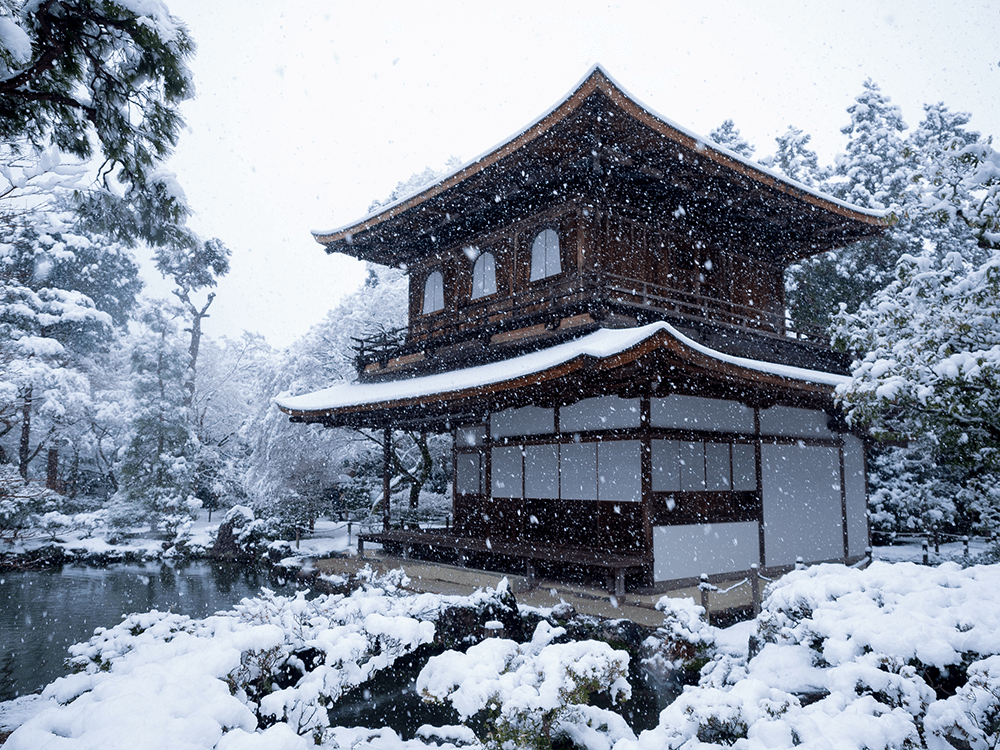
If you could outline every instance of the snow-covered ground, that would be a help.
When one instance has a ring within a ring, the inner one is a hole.
[[[436,636],[437,618],[448,605],[478,606],[503,599],[503,591],[460,597],[405,593],[398,573],[371,582],[349,596],[281,597],[268,594],[244,602],[232,612],[198,620],[167,613],[138,614],[71,650],[82,672],[53,682],[33,703],[23,700],[2,706],[6,724],[24,723],[9,739],[5,750],[152,748],[214,748],[218,750],[302,750],[311,746],[400,748],[529,746],[543,729],[594,750],[649,750],[711,748],[986,748],[998,746],[1000,727],[1000,565],[979,565],[964,569],[953,561],[934,566],[877,561],[865,570],[823,564],[789,574],[771,586],[764,610],[756,621],[720,631],[698,622],[696,605],[664,604],[665,626],[653,637],[681,644],[663,652],[707,659],[698,684],[690,686],[661,714],[658,727],[635,734],[621,719],[612,701],[602,710],[575,703],[591,689],[607,688],[612,697],[627,697],[627,654],[594,641],[560,643],[561,627],[542,621],[526,642],[494,638],[463,653],[451,650],[427,662],[416,683],[428,697],[454,706],[460,716],[489,719],[469,726],[422,727],[416,740],[403,740],[391,728],[330,727],[324,706]]]

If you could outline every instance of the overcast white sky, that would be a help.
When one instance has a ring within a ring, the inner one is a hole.
[[[730,117],[762,156],[774,153],[774,138],[792,124],[807,131],[824,162],[843,147],[847,109],[869,76],[898,104],[911,128],[921,120],[923,102],[940,101],[973,115],[972,128],[1000,137],[1000,5],[994,0],[880,2],[876,0],[768,2],[546,2],[389,2],[237,0],[166,0],[171,12],[185,21],[199,48],[193,64],[198,95],[183,107],[188,127],[171,162],[197,215],[191,224],[205,236],[219,236],[233,251],[231,274],[221,282],[206,331],[213,336],[259,331],[276,347],[290,344],[364,279],[361,262],[325,254],[309,232],[343,226],[362,216],[373,199],[386,197],[399,181],[428,166],[440,169],[451,155],[470,160],[515,133],[559,101],[595,63],[600,63],[633,97],[680,125],[704,135]]]

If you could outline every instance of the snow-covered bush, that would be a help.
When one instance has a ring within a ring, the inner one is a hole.
[[[846,350],[864,353],[849,384],[838,389],[853,423],[868,426],[876,435],[910,439],[931,448],[936,462],[950,467],[981,527],[991,530],[1000,520],[1000,435],[996,430],[1000,409],[1000,252],[995,249],[987,261],[978,266],[968,263],[958,251],[939,258],[932,252],[902,256],[897,264],[896,280],[854,315],[842,311],[836,322],[837,339]]]
[[[42,694],[54,707],[28,721],[8,739],[7,748],[34,750],[49,743],[75,743],[82,747],[160,747],[167,748],[276,747],[303,748],[322,742],[329,729],[326,707],[402,657],[434,639],[433,619],[449,601],[464,598],[409,594],[402,590],[399,572],[383,578],[370,574],[368,583],[348,596],[321,596],[309,601],[303,592],[286,598],[265,590],[259,598],[245,599],[232,611],[200,620],[161,611],[131,615],[115,628],[99,628],[89,642],[71,647],[72,661],[78,672],[51,684]]]
[[[552,642],[567,632],[544,621],[539,623],[531,641],[521,644],[505,639],[489,639],[469,648],[467,652],[449,651],[431,658],[418,677],[417,688],[427,701],[451,703],[463,720],[485,711],[487,736],[482,739],[488,748],[551,748],[553,740],[562,739],[593,750],[609,750],[619,739],[635,737],[618,713],[587,704],[593,694],[606,692],[614,703],[630,697],[631,689],[627,681],[629,655],[599,641]]]
[[[684,684],[696,682],[700,670],[711,657],[717,630],[706,621],[704,608],[689,598],[677,598],[665,596],[656,603],[656,608],[664,613],[663,625],[655,633],[647,638],[643,644],[646,655],[643,661],[647,669],[659,674],[662,679],[678,679]]]
[[[38,482],[25,481],[12,466],[0,466],[0,542],[14,544],[20,539],[43,532],[41,519],[45,514],[58,512],[64,499]]]
[[[997,742],[1000,635],[1000,566],[980,566],[964,569],[951,562],[934,569],[912,564],[873,563],[866,571],[827,564],[791,573],[772,585],[757,625],[763,648],[749,660],[720,655],[704,668],[699,686],[689,688],[662,712],[658,727],[642,734],[635,744],[622,743],[615,750],[724,747],[767,748],[902,748],[995,747]]]

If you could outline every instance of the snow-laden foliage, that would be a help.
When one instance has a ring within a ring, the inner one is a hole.
[[[983,566],[962,570],[953,563],[934,569],[908,564],[875,563],[865,571],[826,564],[790,574],[772,586],[756,625],[764,647],[749,660],[721,654],[704,668],[700,685],[689,688],[661,714],[658,728],[642,733],[635,743],[620,743],[615,750],[720,748],[834,748],[838,750],[906,748],[995,747],[999,738],[996,658],[1000,645],[1000,566]]]
[[[486,712],[487,736],[483,738],[486,748],[549,748],[555,740],[563,739],[593,750],[609,750],[619,739],[635,737],[620,714],[588,704],[591,694],[606,692],[614,703],[631,696],[631,688],[627,681],[629,655],[602,642],[592,641],[552,642],[567,632],[544,621],[539,623],[531,640],[522,644],[506,639],[487,639],[463,652],[449,651],[430,659],[417,679],[417,688],[426,700],[450,702],[464,721],[481,712]]]
[[[36,533],[45,525],[44,519],[50,514],[57,513],[62,504],[62,498],[39,483],[26,481],[10,466],[0,466],[0,542],[10,546],[24,540],[25,535]]]
[[[869,79],[864,84],[864,91],[848,109],[851,122],[840,131],[850,137],[846,151],[837,158],[836,171],[842,181],[836,185],[838,196],[856,205],[872,208],[888,208],[897,204],[904,191],[908,176],[906,165],[908,154],[902,133],[907,127],[898,106],[891,104],[890,98],[883,94],[876,83]]]
[[[777,149],[775,154],[762,160],[765,165],[776,169],[788,177],[796,181],[809,186],[815,186],[828,176],[828,170],[823,169],[819,166],[817,153],[807,146],[812,137],[800,129],[790,125],[788,130],[781,135],[776,137]]]
[[[896,280],[877,295],[870,305],[853,314],[842,312],[837,321],[839,338],[847,349],[864,353],[850,384],[837,390],[855,423],[868,425],[876,435],[906,438],[930,444],[938,461],[964,470],[962,486],[985,528],[995,528],[1000,516],[996,482],[1000,467],[1000,253],[995,251],[990,259],[976,269],[955,252],[940,260],[929,253],[917,257],[906,255],[899,261]]]
[[[2,1],[3,26],[0,41],[0,136],[5,140],[22,138],[36,145],[53,144],[61,151],[84,159],[100,153],[107,161],[105,171],[120,170],[122,183],[134,188],[143,187],[152,168],[169,154],[183,125],[177,107],[195,91],[187,61],[195,49],[183,25],[157,0],[51,0],[47,2]]]
[[[266,590],[257,598],[243,600],[233,611],[198,620],[162,611],[130,615],[114,628],[99,628],[88,642],[71,647],[72,663],[79,671],[48,686],[42,695],[52,706],[27,722],[7,740],[6,748],[35,750],[48,744],[75,748],[228,749],[338,747],[348,736],[380,735],[385,747],[399,748],[404,744],[393,732],[331,727],[325,707],[434,638],[434,621],[449,604],[484,605],[497,598],[497,591],[484,591],[465,598],[406,593],[399,587],[407,582],[399,570],[380,578],[369,573],[369,582],[348,596],[278,596]]]
[[[709,133],[709,137],[713,142],[722,146],[746,158],[752,158],[755,150],[753,146],[743,137],[732,119],[725,119],[721,125]]]
[[[166,308],[155,306],[146,311],[132,353],[131,385],[132,389],[130,429],[127,443],[122,450],[120,466],[121,486],[112,503],[113,521],[122,526],[150,524],[164,533],[167,539],[172,539],[183,531],[200,504],[195,495],[195,460],[197,441],[190,422],[184,386],[187,360],[178,341],[176,327]]]
[[[427,167],[421,172],[415,173],[406,180],[400,181],[388,196],[382,200],[375,200],[369,205],[368,214],[375,213],[383,208],[416,194],[422,190],[438,182],[444,177],[457,169],[461,164],[460,158],[451,155],[442,169],[437,170]]]
[[[363,288],[343,300],[326,318],[286,352],[260,367],[255,385],[252,410],[241,431],[250,451],[246,464],[245,486],[249,501],[261,515],[277,515],[299,524],[303,519],[291,516],[312,506],[312,513],[333,511],[335,498],[361,515],[369,513],[381,495],[381,448],[375,441],[354,431],[291,424],[273,401],[279,394],[310,392],[356,378],[353,341],[381,330],[397,329],[406,322],[407,276],[398,270],[378,268]],[[409,470],[420,456],[418,450],[405,467]]]

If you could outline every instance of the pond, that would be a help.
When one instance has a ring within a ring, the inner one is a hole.
[[[124,614],[155,609],[171,611],[199,618],[230,608],[245,597],[256,595],[262,586],[281,591],[263,570],[238,564],[209,561],[193,561],[173,564],[156,562],[152,563],[118,564],[104,568],[66,565],[60,570],[32,571],[11,571],[0,573],[0,702],[35,692],[55,679],[69,673],[64,663],[69,645],[88,640],[96,627],[110,627],[119,623]]]

